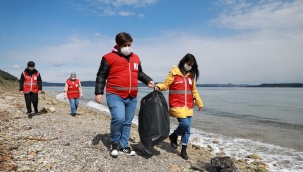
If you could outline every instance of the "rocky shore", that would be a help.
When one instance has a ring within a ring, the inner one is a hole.
[[[129,144],[136,152],[136,156],[128,156],[121,154],[116,158],[112,158],[109,154],[109,129],[110,119],[107,115],[92,109],[82,106],[78,110],[78,114],[74,117],[70,115],[70,111],[69,104],[57,100],[49,92],[45,92],[39,95],[39,113],[34,115],[30,118],[25,114],[26,110],[24,99],[22,95],[17,91],[7,90],[0,90],[0,171],[69,171],[73,172],[78,171],[149,171],[161,171],[165,172],[172,171],[212,171],[211,164],[211,159],[215,157],[224,157],[224,147],[219,155],[212,153],[212,147],[208,145],[204,147],[190,144],[188,147],[189,160],[183,160],[179,155],[180,151],[180,147],[176,150],[172,149],[168,138],[154,148],[152,157],[148,156],[144,153],[145,148],[140,142],[137,126],[133,124]],[[262,158],[252,152],[247,158],[243,159],[232,158],[234,164],[238,171],[249,172],[268,172],[268,167],[262,160]]]

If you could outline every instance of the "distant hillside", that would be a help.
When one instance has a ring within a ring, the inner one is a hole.
[[[247,84],[241,84],[237,85],[229,83],[230,84],[198,84],[195,86],[200,87],[245,87],[250,85]]]
[[[44,82],[43,80],[42,84],[43,88],[44,86],[57,87],[64,87],[65,85],[65,83],[56,83]]]
[[[263,83],[265,84],[255,85],[251,85],[247,87],[303,87],[303,84],[301,83],[281,83],[269,84]]]
[[[12,90],[12,89],[14,90],[16,89],[17,90],[19,84],[18,80],[19,79],[14,76],[4,71],[0,70],[0,92],[4,90],[9,90],[7,89]]]
[[[10,81],[18,81],[18,78],[4,71],[0,70],[0,77],[5,80]]]
[[[43,80],[42,84],[43,86],[58,87],[64,87],[65,85],[65,83],[56,83],[44,82]],[[94,87],[95,85],[95,81],[80,81],[82,86],[85,87]]]

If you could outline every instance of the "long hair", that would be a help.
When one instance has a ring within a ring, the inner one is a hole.
[[[194,63],[191,70],[188,72],[191,72],[192,77],[197,81],[199,77],[199,72],[198,65],[196,61],[196,59],[192,54],[188,53],[180,60],[180,61],[178,65],[178,67],[183,74],[184,74],[188,71],[185,71],[184,66],[184,64],[188,62],[192,62]]]

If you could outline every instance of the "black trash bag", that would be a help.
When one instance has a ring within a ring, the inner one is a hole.
[[[169,136],[170,128],[170,122],[167,102],[163,94],[159,91],[154,90],[154,91],[148,94],[144,97],[141,99],[140,112],[139,110],[138,121],[138,126],[139,134],[141,142],[145,147],[150,154],[152,149],[156,144],[157,144],[164,140],[165,139]]]

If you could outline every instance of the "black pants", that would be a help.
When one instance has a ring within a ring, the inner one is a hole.
[[[34,109],[35,113],[38,113],[38,93],[35,93],[31,92],[29,93],[24,93],[24,96],[26,104],[27,112],[30,113],[32,112],[32,109],[31,104],[33,104]]]

